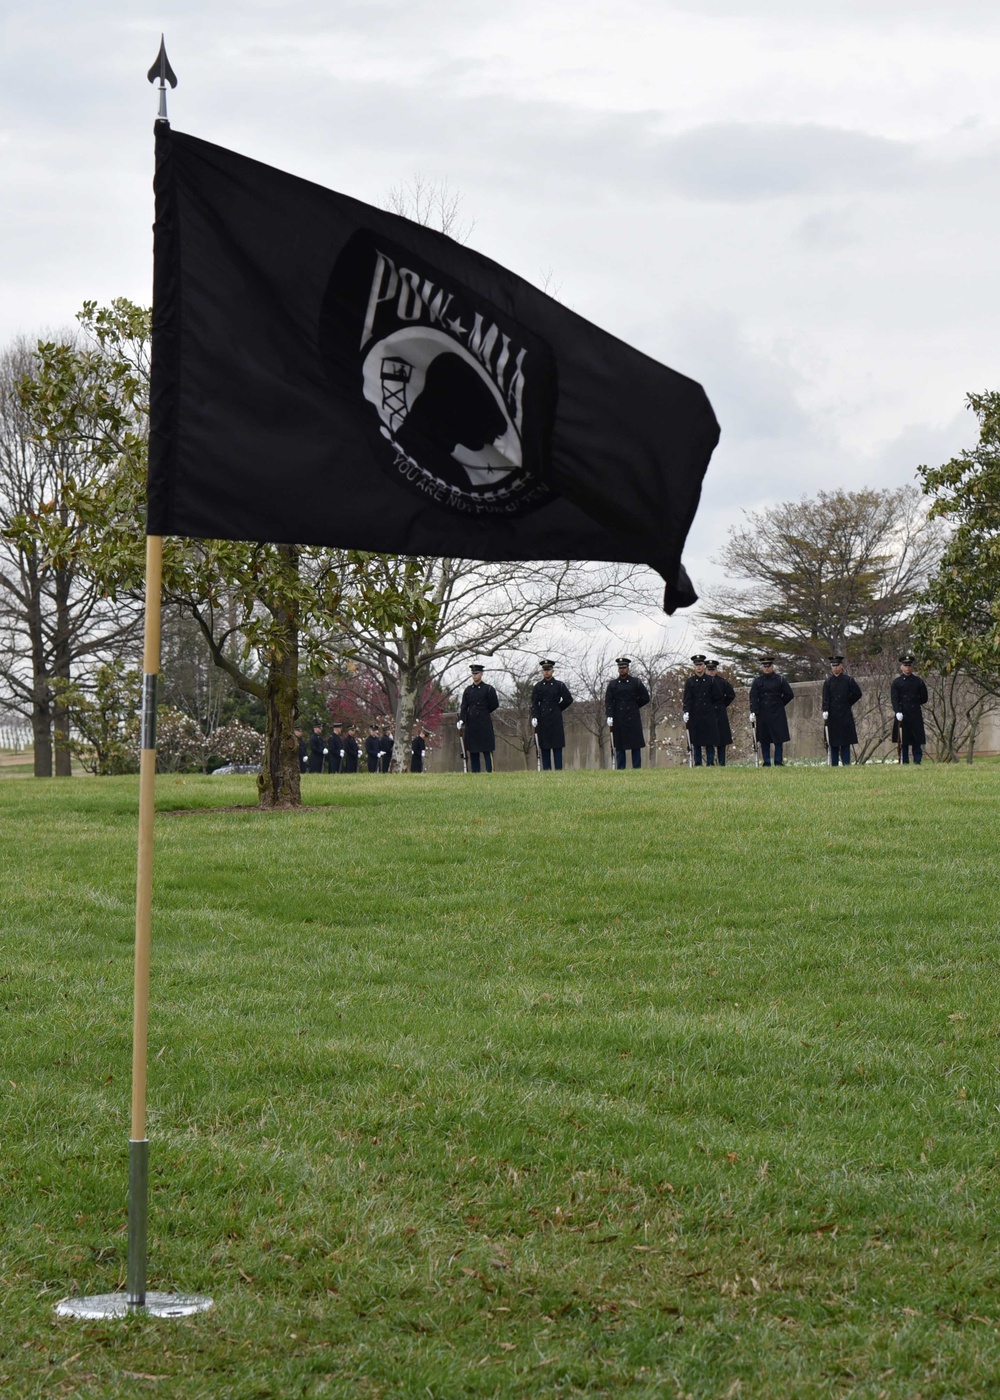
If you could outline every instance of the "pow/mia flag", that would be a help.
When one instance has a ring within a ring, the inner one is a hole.
[[[431,230],[158,124],[148,531],[159,534],[327,545],[378,552],[499,560],[574,559],[647,563],[663,574],[668,612],[696,601],[680,558],[719,429],[701,386],[619,342],[492,261]]]
[[[427,501],[464,516],[508,518],[519,515],[555,498],[543,479],[556,397],[555,363],[549,345],[482,297],[472,294],[446,274],[387,239],[362,231],[351,236],[334,266],[320,318],[321,345],[332,386],[348,412],[357,405],[359,384],[374,413],[364,416],[374,456],[387,465],[390,476]]]

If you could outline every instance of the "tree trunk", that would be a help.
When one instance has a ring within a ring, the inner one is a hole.
[[[56,605],[56,622],[53,652],[52,674],[57,683],[53,712],[55,747],[55,775],[61,777],[71,777],[70,726],[70,716],[65,697],[70,681],[71,673],[70,635],[71,623],[69,604],[71,588],[71,579],[67,569],[57,569],[55,583]]]
[[[421,694],[427,680],[425,668],[409,660],[400,667],[399,684],[395,716],[393,754],[391,768],[393,772],[406,772],[409,747]]]
[[[53,720],[55,752],[55,776],[68,777],[72,776],[72,757],[70,747],[70,722],[69,713],[64,705],[55,705],[53,713]]]
[[[974,756],[975,744],[981,716],[977,713],[970,717],[970,724],[966,760],[967,764],[971,765],[974,760]]]
[[[37,778],[49,778],[53,776],[52,723],[51,709],[47,700],[41,701],[35,699],[32,708],[32,719],[34,758],[33,774]]]
[[[298,742],[293,730],[298,717],[298,605],[293,601],[271,608],[278,634],[269,659],[265,702],[266,722],[264,755],[261,772],[258,778],[259,806],[266,808],[288,808],[301,806],[301,792]],[[297,572],[298,554],[294,546],[278,546],[290,570]]]

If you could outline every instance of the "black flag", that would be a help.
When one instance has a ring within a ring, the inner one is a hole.
[[[336,546],[378,552],[496,560],[573,559],[648,563],[667,580],[666,610],[696,601],[680,557],[719,429],[702,388],[600,330],[492,261],[432,230],[158,124],[157,129],[156,208],[148,526],[149,533]]]

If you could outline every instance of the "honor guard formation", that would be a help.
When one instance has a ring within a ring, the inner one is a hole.
[[[727,750],[734,742],[729,713],[737,690],[719,670],[719,662],[700,653],[691,657],[693,672],[685,678],[681,705],[689,766],[726,766]],[[369,774],[389,773],[394,751],[392,716],[382,716],[367,727],[367,737],[359,739],[355,725],[334,721],[327,736],[317,719],[308,739],[295,727],[301,772],[358,773],[364,763]],[[774,655],[764,655],[749,690],[749,714],[755,766],[784,766],[784,747],[790,736],[786,708],[795,698],[789,682],[775,669]],[[650,703],[649,690],[631,671],[631,659],[622,655],[614,660],[618,675],[606,684],[604,708],[616,769],[640,768],[646,742],[641,711]],[[493,773],[496,738],[492,716],[501,704],[495,687],[484,680],[484,664],[471,663],[469,684],[463,689],[457,723],[463,772]],[[562,770],[566,739],[563,714],[575,701],[567,685],[555,676],[556,661],[548,657],[538,662],[542,674],[530,693],[530,724],[539,771]],[[846,672],[844,655],[829,656],[830,672],[822,684],[822,724],[828,764],[848,767],[858,736],[853,709],[864,693],[856,679]],[[901,764],[921,764],[925,737],[922,709],[929,699],[926,684],[914,671],[915,657],[908,652],[899,656],[899,672],[891,684],[892,738]],[[414,773],[424,772],[431,736],[423,724],[416,723],[411,736],[407,768]]]

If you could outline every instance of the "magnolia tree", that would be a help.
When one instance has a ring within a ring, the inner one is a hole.
[[[227,763],[242,766],[259,766],[263,760],[265,748],[264,735],[239,720],[234,720],[206,735],[190,717],[181,711],[170,707],[161,707],[158,712],[157,727],[157,771],[209,771],[212,767]]]

